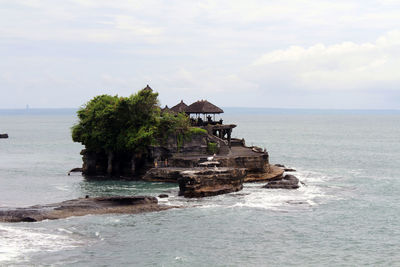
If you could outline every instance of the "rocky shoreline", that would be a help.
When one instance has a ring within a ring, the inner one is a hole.
[[[64,201],[63,202],[44,205],[39,205],[23,208],[0,208],[0,222],[34,222],[38,221],[60,219],[75,216],[82,216],[90,214],[107,214],[111,213],[132,214],[160,211],[178,207],[173,206],[159,205],[156,197],[148,196],[116,196],[112,197],[82,198]]]
[[[220,167],[213,167],[209,168],[205,167],[183,168],[174,167],[150,169],[142,179],[146,181],[172,182],[179,184],[179,196],[183,196],[186,198],[196,198],[207,197],[239,191],[243,189],[243,183],[248,182],[268,182],[261,188],[270,189],[299,189],[301,181],[296,177],[290,174],[285,174],[285,167],[278,164],[276,165],[271,165],[268,173],[260,173],[258,177],[252,176],[248,177],[248,170],[244,168]],[[179,207],[175,206],[160,205],[156,197],[150,196],[129,196],[95,197],[97,198],[88,197],[64,201],[62,202],[44,205],[39,205],[23,208],[0,208],[0,222],[35,222],[45,220],[61,219],[73,216],[82,216],[92,214],[107,214],[111,213],[132,214],[160,211]],[[160,196],[161,199],[169,196],[164,193]],[[81,171],[78,167],[70,172]],[[288,171],[295,171],[293,168]]]

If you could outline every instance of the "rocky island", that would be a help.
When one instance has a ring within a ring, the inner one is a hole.
[[[103,177],[179,183],[180,195],[187,197],[199,197],[217,195],[241,190],[244,182],[267,182],[271,180],[275,181],[283,178],[284,169],[270,164],[268,152],[264,149],[246,146],[244,139],[231,138],[235,124],[225,124],[222,119],[216,120],[216,116],[225,111],[204,99],[187,105],[182,101],[170,109],[166,106],[160,109],[157,99],[158,95],[148,85],[130,98],[114,97],[105,95],[96,97],[87,103],[78,113],[80,121],[72,130],[73,140],[82,143],[86,147],[81,153],[83,157],[82,173],[89,178]]]

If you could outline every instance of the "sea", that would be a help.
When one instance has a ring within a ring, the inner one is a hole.
[[[140,195],[158,196],[161,192],[170,195],[168,199],[159,199],[160,203],[184,207],[158,212],[129,215],[91,215],[30,223],[0,223],[0,266],[273,266],[400,266],[400,111],[311,110],[227,108],[221,116],[225,123],[237,124],[232,136],[245,139],[247,144],[267,148],[272,164],[281,164],[297,170],[294,174],[304,183],[298,190],[264,189],[264,183],[247,183],[240,192],[198,199],[188,199],[178,196],[178,185],[171,183],[108,180],[98,181],[87,180],[77,172],[68,177],[67,172],[72,168],[81,166],[81,145],[71,140],[71,128],[77,121],[75,109],[0,110],[0,133],[8,132],[9,139],[0,139],[0,208],[25,207],[37,204],[53,203],[85,196]]]

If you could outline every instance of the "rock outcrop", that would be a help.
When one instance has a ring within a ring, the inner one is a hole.
[[[232,148],[232,153],[225,155],[217,155],[215,159],[220,163],[219,167],[238,168],[245,168],[247,173],[244,182],[258,182],[267,181],[273,178],[280,177],[284,173],[283,169],[269,165],[269,156],[267,152],[254,152],[251,148],[245,147],[237,146]],[[176,155],[169,160],[169,166],[180,168],[193,168],[198,167],[203,158],[199,156],[195,157]]]
[[[255,154],[250,155],[236,156],[222,157],[218,157],[217,159],[220,163],[222,168],[223,167],[228,167],[243,168],[247,169],[248,174],[257,173],[267,173],[269,170],[268,158],[268,154],[259,153],[259,154],[253,153]]]
[[[213,196],[242,190],[244,178],[246,175],[246,169],[240,168],[217,168],[213,169],[201,168],[188,170],[179,172],[181,176],[178,180],[180,190],[178,194],[188,198]]]
[[[45,205],[38,205],[25,208],[19,208],[15,209],[3,208],[0,209],[0,222],[34,222],[49,219],[49,220],[65,218],[72,216],[81,216],[91,214],[125,213],[130,214],[166,210],[174,207],[170,206],[159,205],[157,198],[149,196],[135,196],[131,197],[117,196],[115,197],[102,197],[92,198],[88,197],[65,201],[63,202]]]
[[[186,168],[174,168],[170,167],[172,168],[153,168],[148,171],[143,177],[142,179],[146,181],[161,182],[168,182],[177,183],[179,178],[181,177],[181,172],[187,170]]]
[[[0,138],[3,138],[4,139],[9,137],[8,134],[0,134]]]
[[[263,188],[276,189],[295,189],[299,188],[299,179],[293,175],[287,175],[282,178],[273,180],[267,183]]]
[[[242,168],[228,168],[224,167],[220,168],[204,168],[198,167],[190,168],[176,168],[171,167],[167,168],[154,168],[148,171],[142,179],[148,181],[171,182],[179,183],[180,190],[179,195],[190,198],[211,196],[233,192],[240,191],[243,187],[243,183],[246,176],[246,169]]]
[[[281,179],[283,178],[284,170],[278,167],[274,166],[269,166],[269,170],[266,172],[255,172],[251,173],[246,176],[244,181],[247,182],[263,182],[268,181]]]
[[[172,135],[167,138],[162,145],[156,146],[151,146],[141,153],[134,153],[124,152],[112,153],[112,158],[104,151],[90,151],[84,148],[81,152],[83,163],[82,168],[82,172],[86,177],[107,176],[108,178],[123,177],[126,179],[139,179],[150,169],[155,166],[156,162],[161,164],[162,166],[166,165],[175,166],[170,164],[170,160],[173,155],[180,155],[184,156],[193,154],[198,155],[207,155],[207,144],[210,138],[210,136],[203,132],[199,132],[191,135],[190,137],[178,138],[178,136]]]

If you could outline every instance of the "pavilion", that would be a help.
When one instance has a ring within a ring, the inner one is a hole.
[[[229,148],[231,146],[231,137],[232,129],[237,126],[233,124],[225,125],[223,124],[223,120],[215,121],[215,115],[216,114],[220,114],[225,112],[222,109],[211,103],[206,100],[200,100],[186,107],[185,111],[189,116],[193,114],[195,115],[195,118],[191,118],[192,125],[201,127],[207,130],[211,134],[219,138],[224,140],[224,139],[228,141]],[[204,122],[201,117],[203,114]],[[211,114],[214,118],[212,119]]]
[[[220,114],[225,112],[222,109],[211,103],[206,100],[200,100],[196,102],[195,102],[187,107],[185,110],[186,114],[191,115],[191,114],[195,114],[196,118],[201,122],[201,115],[205,116],[203,118],[205,122],[207,116],[207,120],[208,119],[206,124],[216,124],[215,121],[215,114]],[[214,114],[214,119],[212,122],[210,114]],[[221,123],[222,125],[222,120]]]

